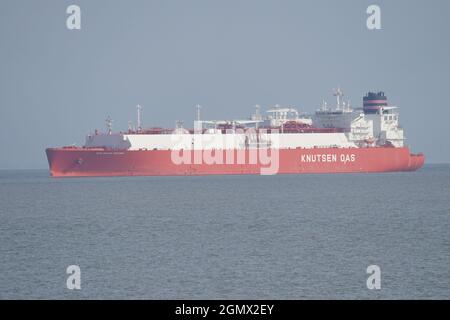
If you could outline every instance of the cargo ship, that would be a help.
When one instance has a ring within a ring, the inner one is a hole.
[[[130,121],[128,130],[121,132],[113,132],[111,118],[106,119],[106,132],[95,131],[87,136],[83,146],[70,146],[47,148],[46,152],[51,176],[56,177],[196,175],[255,174],[269,175],[276,174],[326,173],[367,173],[405,171],[414,171],[423,166],[425,157],[422,153],[413,154],[405,143],[404,131],[400,125],[398,107],[389,105],[384,92],[368,92],[363,98],[363,107],[354,108],[344,100],[342,91],[338,89],[333,93],[336,98],[336,105],[330,108],[325,101],[313,114],[303,114],[293,107],[274,106],[262,114],[259,106],[255,106],[255,111],[249,118],[240,120],[201,120],[201,107],[197,106],[196,119],[192,128],[184,128],[182,121],[177,121],[175,127],[170,129],[159,127],[143,128],[142,123],[142,107],[138,106],[136,127]]]

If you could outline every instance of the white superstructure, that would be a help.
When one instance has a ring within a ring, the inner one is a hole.
[[[296,108],[290,107],[283,108],[278,105],[268,110],[266,116],[261,115],[257,105],[255,114],[248,120],[200,120],[200,106],[197,106],[197,117],[193,130],[183,129],[182,122],[178,121],[175,129],[163,129],[159,128],[145,129],[141,127],[142,108],[138,105],[138,127],[136,131],[131,129],[123,133],[113,133],[111,129],[112,119],[107,120],[108,132],[104,133],[95,132],[86,138],[85,148],[92,148],[99,147],[113,149],[146,150],[174,150],[183,149],[187,150],[208,149],[234,149],[255,148],[268,146],[278,148],[292,149],[299,148],[350,148],[383,145],[390,145],[401,148],[404,144],[403,129],[399,126],[397,107],[387,105],[384,93],[369,93],[364,99],[364,109],[353,109],[350,104],[342,101],[343,93],[338,89],[335,94],[337,98],[337,104],[335,108],[329,108],[326,103],[312,116],[301,116]]]

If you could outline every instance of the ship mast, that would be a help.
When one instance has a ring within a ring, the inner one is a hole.
[[[142,108],[140,105],[137,105],[137,130],[140,131],[142,130],[141,122],[141,118]]]
[[[341,99],[344,95],[339,86],[336,90],[335,88],[333,95],[336,96],[337,102],[337,107],[335,107],[339,110],[341,106]]]
[[[254,120],[258,120],[257,121],[261,120],[260,107],[259,105],[255,105],[255,113]],[[255,128],[258,129],[259,126],[257,125],[260,123],[256,122],[255,124]]]
[[[196,106],[197,116],[196,114],[197,120],[198,121],[202,120],[201,119],[201,108],[202,108],[198,103]]]
[[[201,107],[198,103],[195,107],[196,109],[196,119],[194,122],[194,132],[197,133],[201,133],[203,129],[203,122],[199,119],[201,119],[201,113],[202,105]]]
[[[106,126],[108,130],[108,134],[111,135],[112,133],[112,123],[113,121],[109,115],[106,120]]]

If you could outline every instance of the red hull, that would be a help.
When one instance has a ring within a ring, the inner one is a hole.
[[[123,150],[119,151],[115,150],[74,148],[50,148],[46,150],[51,175],[55,177],[110,176],[139,176],[192,175],[227,174],[260,174],[262,169],[269,166],[259,163],[249,164],[249,150],[245,151],[246,164],[177,164],[172,161],[170,150]],[[375,148],[353,148],[279,149],[279,158],[276,173],[284,174],[293,173],[339,173],[409,171],[418,170],[424,163],[424,154],[411,154],[408,148],[379,147]],[[224,154],[222,163],[227,162]],[[235,154],[233,163],[238,162]]]

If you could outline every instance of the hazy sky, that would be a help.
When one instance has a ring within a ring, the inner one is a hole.
[[[104,130],[106,116],[112,116],[115,130],[126,130],[128,120],[135,120],[135,104],[144,106],[144,126],[173,126],[176,120],[185,120],[185,126],[190,127],[195,115],[194,105],[198,103],[204,106],[202,114],[205,118],[244,118],[254,111],[253,106],[259,103],[264,109],[276,104],[297,106],[301,112],[312,112],[320,105],[323,98],[334,104],[331,90],[339,84],[354,106],[361,106],[363,95],[369,90],[384,90],[391,103],[400,106],[400,120],[413,151],[424,151],[428,162],[450,162],[450,98],[446,96],[450,91],[450,1],[396,1],[334,0],[322,1],[242,0],[124,1],[1,0],[0,9],[0,168],[46,168],[45,147],[84,143],[84,136],[96,128]],[[378,4],[381,8],[382,30],[369,31],[366,26],[366,10],[369,4]],[[71,3],[81,6],[81,30],[68,30],[66,26],[66,9]]]

